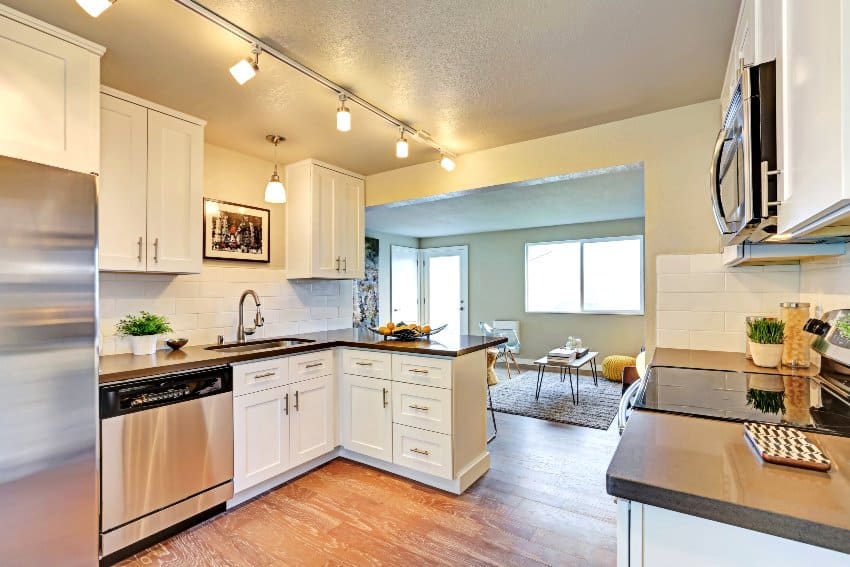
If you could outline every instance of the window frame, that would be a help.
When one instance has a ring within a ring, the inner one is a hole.
[[[524,304],[525,313],[532,314],[579,314],[602,315],[645,315],[645,240],[643,234],[630,235],[546,241],[525,242],[524,275]],[[622,240],[638,240],[640,244],[640,308],[636,310],[588,310],[584,308],[584,244],[588,243],[618,241]],[[529,247],[535,245],[579,243],[579,301],[581,311],[529,310],[528,292],[529,288]]]

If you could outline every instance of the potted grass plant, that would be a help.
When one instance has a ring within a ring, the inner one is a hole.
[[[120,320],[116,325],[116,331],[120,336],[130,336],[133,355],[149,355],[155,353],[158,335],[172,331],[170,324],[164,316],[154,314],[141,310],[138,315],[128,315]]]
[[[748,336],[750,348],[754,364],[763,367],[777,367],[781,361],[784,338],[785,322],[773,319],[761,319],[748,323]]]

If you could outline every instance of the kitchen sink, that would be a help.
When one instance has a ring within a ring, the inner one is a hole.
[[[249,352],[261,350],[285,348],[299,346],[315,342],[314,340],[293,338],[278,338],[274,339],[268,339],[249,341],[242,343],[228,343],[206,347],[206,350],[220,351],[225,352]]]

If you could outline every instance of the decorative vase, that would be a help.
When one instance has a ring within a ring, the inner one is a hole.
[[[783,349],[783,344],[762,344],[749,341],[750,349],[753,359],[754,364],[761,367],[778,367],[781,361]]]
[[[156,353],[157,341],[157,335],[147,335],[143,336],[131,336],[131,346],[133,355],[150,355]]]

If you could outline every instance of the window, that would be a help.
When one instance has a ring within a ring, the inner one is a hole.
[[[526,243],[526,312],[571,313],[604,313],[643,314],[643,236],[634,236],[554,242]]]

